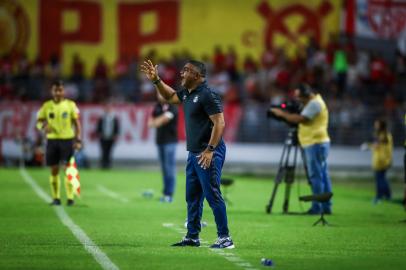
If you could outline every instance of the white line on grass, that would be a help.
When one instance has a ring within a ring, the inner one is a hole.
[[[70,229],[73,234],[79,241],[84,247],[86,251],[90,253],[103,269],[113,270],[117,270],[119,269],[108,257],[86,234],[78,225],[76,225],[66,212],[62,206],[55,206],[53,208],[61,221],[64,225]],[[20,173],[27,184],[31,186],[31,187],[40,198],[46,202],[51,202],[51,198],[37,183],[27,172],[24,167],[20,167]]]
[[[129,201],[128,199],[113,191],[101,185],[98,185],[98,190],[103,193],[109,197],[114,199],[117,200],[121,201],[123,203],[128,203]]]
[[[243,268],[246,270],[259,270],[253,266],[248,262],[244,261],[244,260],[233,253],[229,252],[228,252],[224,249],[215,249],[209,248],[211,251],[221,256],[227,260],[235,265]],[[172,223],[163,223],[162,226],[173,230],[177,232],[179,232],[179,228],[177,227]],[[203,241],[203,239],[199,239],[201,243],[205,243],[207,244],[207,241]],[[201,245],[201,247],[209,247],[208,245]],[[183,231],[184,235],[186,232],[184,229]]]

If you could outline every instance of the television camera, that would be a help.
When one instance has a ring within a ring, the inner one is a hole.
[[[267,111],[267,117],[270,118],[280,121],[284,122],[290,126],[294,127],[298,125],[297,124],[291,123],[286,121],[285,119],[275,115],[271,110],[271,109],[276,108],[278,108],[284,111],[291,113],[299,114],[301,112],[302,108],[302,104],[295,100],[288,100],[288,101],[281,103],[277,105],[271,105],[270,107]]]
[[[281,156],[277,173],[275,179],[275,184],[268,204],[266,207],[266,211],[269,215],[271,212],[279,185],[284,181],[286,183],[284,203],[283,204],[283,212],[288,213],[290,193],[291,187],[294,181],[298,152],[302,159],[306,176],[308,180],[307,170],[303,151],[298,141],[298,135],[297,133],[298,125],[287,121],[283,118],[277,116],[270,110],[273,108],[278,108],[291,113],[301,114],[302,106],[298,101],[293,100],[289,100],[278,105],[271,105],[267,112],[267,117],[273,119],[284,122],[289,126],[289,130],[285,140]]]

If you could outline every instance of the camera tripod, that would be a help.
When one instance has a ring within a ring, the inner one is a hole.
[[[284,201],[283,204],[283,213],[288,213],[290,193],[291,191],[291,187],[294,181],[295,176],[295,172],[297,161],[298,151],[300,151],[300,155],[304,166],[306,178],[308,179],[307,168],[306,169],[305,157],[301,148],[298,142],[297,131],[297,127],[290,127],[287,137],[285,140],[283,148],[281,157],[279,163],[279,167],[275,179],[275,183],[269,203],[266,207],[266,211],[269,215],[272,211],[272,209],[276,195],[279,185],[284,180],[286,184]]]

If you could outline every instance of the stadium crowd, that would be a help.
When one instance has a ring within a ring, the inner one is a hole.
[[[406,94],[406,57],[398,52],[394,61],[390,62],[377,53],[365,51],[355,47],[351,42],[343,42],[336,37],[331,37],[326,46],[321,47],[311,38],[306,47],[299,48],[294,57],[288,57],[283,49],[270,49],[263,52],[258,62],[253,56],[247,55],[241,60],[232,45],[225,49],[217,45],[214,49],[212,55],[204,55],[198,58],[207,64],[208,82],[223,98],[224,103],[240,104],[245,109],[243,119],[249,121],[254,126],[263,122],[264,109],[271,104],[278,104],[291,97],[294,86],[301,82],[306,82],[318,89],[327,102],[330,112],[330,130],[335,141],[342,144],[353,144],[362,141],[372,128],[373,120],[379,117],[389,118],[392,127],[402,126]],[[107,64],[102,56],[98,59],[90,75],[85,74],[85,63],[79,54],[72,55],[72,64],[68,75],[63,76],[61,59],[55,55],[45,62],[40,59],[31,62],[25,55],[18,57],[3,56],[0,62],[0,101],[42,101],[49,98],[49,84],[57,78],[64,78],[67,97],[79,103],[101,103],[107,99],[116,102],[148,102],[156,100],[153,86],[139,71],[139,62],[146,57],[158,63],[161,78],[170,85],[179,86],[179,71],[188,59],[196,57],[186,50],[174,54],[169,58],[161,58],[154,49],[142,57],[120,58],[112,65]],[[401,145],[403,141],[403,129],[393,130],[396,145]],[[350,131],[355,128],[360,128],[365,130],[356,141]],[[251,141],[250,131],[246,130],[240,136],[239,141]]]

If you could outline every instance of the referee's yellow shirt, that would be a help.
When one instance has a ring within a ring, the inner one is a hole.
[[[45,102],[40,109],[37,115],[37,120],[45,120],[49,126],[53,131],[46,135],[48,139],[70,139],[74,138],[75,134],[74,128],[73,121],[74,120],[79,118],[79,110],[74,101],[68,99],[64,99],[58,103],[56,103],[52,100]]]

